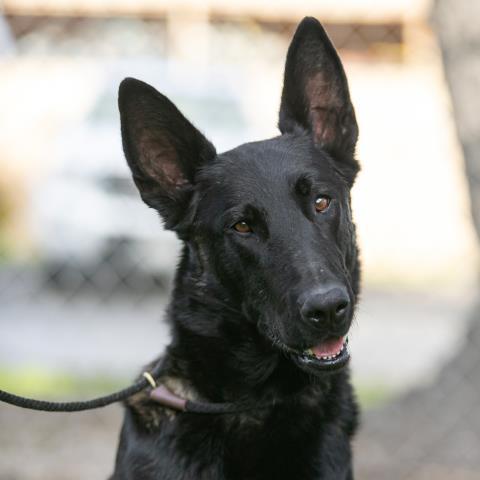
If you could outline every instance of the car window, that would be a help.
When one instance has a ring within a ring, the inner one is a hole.
[[[172,98],[182,112],[194,122],[198,127],[207,126],[213,126],[213,127],[227,130],[241,128],[245,127],[246,123],[238,104],[231,99],[200,97],[176,96]]]
[[[238,104],[232,98],[208,97],[198,97],[183,95],[172,95],[171,99],[185,115],[193,121],[198,127],[203,128],[212,127],[216,129],[229,130],[243,128],[247,125],[242,112]],[[90,123],[110,123],[118,120],[117,91],[108,91],[100,95],[93,108],[89,114],[87,120]]]
[[[99,123],[105,123],[114,121],[118,117],[117,96],[117,92],[109,91],[101,94],[95,104],[93,108],[88,116],[88,122]]]

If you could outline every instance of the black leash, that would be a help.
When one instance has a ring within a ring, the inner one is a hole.
[[[77,412],[96,409],[123,401],[145,389],[150,388],[150,400],[172,409],[183,412],[203,414],[223,414],[234,413],[273,406],[273,402],[262,404],[248,402],[220,403],[211,403],[188,400],[174,394],[163,385],[157,385],[155,380],[161,372],[161,365],[160,363],[149,372],[144,372],[142,377],[131,386],[108,395],[85,401],[61,402],[44,401],[20,396],[0,390],[0,401],[25,409],[48,412]]]
[[[41,411],[52,412],[76,412],[100,408],[118,402],[125,400],[148,387],[151,383],[145,374],[142,378],[129,387],[108,395],[85,401],[61,402],[55,402],[33,399],[20,396],[1,390],[0,391],[0,401],[22,408]],[[160,374],[161,365],[160,363],[153,369],[150,374],[152,378],[156,378]]]

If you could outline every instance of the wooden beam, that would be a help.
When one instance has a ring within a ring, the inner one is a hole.
[[[192,15],[197,12],[201,15],[208,14],[225,17],[239,18],[243,17],[254,18],[265,21],[286,22],[295,22],[304,16],[311,15],[328,22],[364,22],[368,23],[417,21],[426,19],[429,11],[431,0],[296,0],[233,0],[229,1],[219,0],[3,0],[3,10],[5,14],[14,15],[75,16],[127,16],[162,17],[173,11],[178,12],[184,11]]]

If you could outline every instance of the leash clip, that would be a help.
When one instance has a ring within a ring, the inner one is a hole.
[[[157,386],[157,384],[150,372],[146,371],[141,375],[148,381],[148,382],[151,386],[151,387],[155,389]]]

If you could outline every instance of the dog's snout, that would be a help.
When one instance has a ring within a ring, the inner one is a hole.
[[[336,331],[348,320],[350,308],[350,299],[347,290],[342,286],[333,286],[328,288],[317,290],[307,295],[301,309],[301,315],[304,320],[315,326],[329,327]]]

